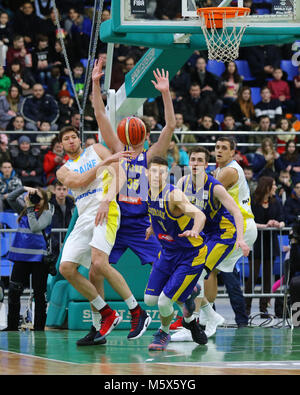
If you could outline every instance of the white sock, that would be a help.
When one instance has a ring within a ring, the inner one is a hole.
[[[211,317],[215,315],[215,312],[210,303],[207,303],[207,304],[201,307],[201,311],[203,312],[204,316],[208,318],[209,317]]]
[[[132,295],[127,299],[126,298],[125,302],[127,305],[129,309],[130,310],[131,310],[138,306],[138,304],[134,296]]]
[[[183,318],[186,323],[188,323],[192,322],[195,318],[194,313],[193,315],[189,317],[185,317]]]
[[[95,309],[99,311],[100,310],[106,305],[106,303],[100,296],[99,294],[95,299],[90,302],[95,308]]]
[[[92,310],[92,319],[93,325],[97,331],[99,331],[101,326],[100,322],[101,318],[101,314],[98,312],[96,312]]]

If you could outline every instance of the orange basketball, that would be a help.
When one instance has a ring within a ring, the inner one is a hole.
[[[137,145],[143,141],[145,137],[146,133],[146,127],[143,121],[136,117],[126,117],[120,121],[117,127],[117,133],[120,140],[124,145]]]

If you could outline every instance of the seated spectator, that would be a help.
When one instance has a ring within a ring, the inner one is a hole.
[[[216,106],[218,98],[213,92],[209,95],[202,94],[200,86],[197,84],[191,84],[189,91],[189,95],[184,99],[184,103],[185,107],[183,114],[185,120],[190,126],[191,130],[198,130],[202,117],[207,113],[213,116],[218,113],[220,109]]]
[[[21,63],[19,59],[14,59],[16,60],[13,60],[8,69],[8,74],[11,78],[12,84],[18,86],[21,91],[22,96],[26,96],[27,95],[32,94],[32,88],[36,81],[35,80],[30,68],[26,67],[24,67]]]
[[[41,29],[40,34],[44,35],[44,36],[48,37],[49,43],[49,47],[52,51],[54,49],[56,40],[59,38],[59,34],[56,23],[56,17],[54,8],[48,1],[48,4],[53,8],[50,8],[50,12],[46,19],[42,21]],[[62,30],[62,37],[63,35],[65,45],[67,49],[67,53],[70,54],[69,49],[69,38],[67,33],[65,29],[63,29],[62,18],[60,10],[61,7],[58,6],[58,18],[59,18]],[[52,3],[54,2],[51,0],[51,4]],[[35,0],[38,1],[40,0]]]
[[[297,218],[300,214],[300,182],[297,182],[294,186],[291,195],[286,201],[284,206],[286,221],[286,226],[290,227],[291,226],[297,221]]]
[[[298,71],[299,71],[298,75],[293,78],[293,97],[295,101],[294,113],[299,114],[300,112],[300,64],[298,67]]]
[[[21,136],[19,139],[19,148],[14,147],[11,151],[12,158],[13,162],[13,166],[18,176],[21,180],[23,185],[30,186],[28,187],[44,186],[43,177],[43,168],[42,163],[40,157],[40,150],[35,147],[31,148],[31,143],[30,139],[26,136]]]
[[[78,63],[75,63],[72,69],[73,75],[73,80],[75,88],[75,91],[79,100],[83,98],[84,87],[85,77],[85,71],[84,67],[81,62],[76,62]],[[75,96],[72,85],[70,77],[67,77],[66,82],[66,88],[69,92],[72,98],[76,97]]]
[[[227,63],[225,71],[221,74],[221,88],[222,96],[224,104],[228,106],[232,104],[233,101],[237,100],[239,92],[242,86],[243,78],[239,75],[236,64],[232,61]]]
[[[58,128],[60,129],[70,124],[72,115],[75,112],[76,108],[74,105],[74,100],[71,96],[69,91],[65,90],[61,90],[58,94],[58,101],[59,99],[58,105],[59,109]]]
[[[266,132],[272,131],[270,118],[266,115],[267,116],[262,116],[260,117],[258,125],[254,128],[253,133],[247,136],[249,145],[248,148],[248,153],[255,152],[257,149],[257,144],[260,145],[267,134],[265,135],[260,135],[256,134],[255,131],[262,132]],[[274,144],[275,139],[274,136],[270,136]],[[256,144],[255,146],[249,144]]]
[[[88,96],[84,113],[84,129],[90,131],[98,131],[98,126],[94,112],[94,110],[92,100],[92,92],[90,92]]]
[[[267,137],[263,139],[260,149],[259,147],[254,154],[248,154],[247,157],[253,170],[255,179],[257,179],[263,176],[273,177],[275,179],[276,174],[275,169],[275,160],[279,158],[279,153],[275,150],[272,139]]]
[[[176,125],[174,131],[173,138],[177,144],[178,143],[187,144],[187,143],[192,144],[197,143],[197,141],[195,137],[191,132],[188,134],[180,134],[176,132],[180,132],[187,131],[191,130],[189,128],[184,122],[183,114],[177,113],[175,115]],[[181,146],[181,150],[187,151],[192,147],[190,146]]]
[[[39,148],[40,148],[42,156],[43,155],[44,155],[50,148],[52,140],[56,137],[56,133],[50,133],[51,131],[51,126],[49,122],[47,121],[42,120],[39,124],[37,133],[35,136],[35,142],[40,144]],[[32,140],[33,142],[33,137]]]
[[[15,60],[18,59],[23,67],[28,67],[29,69],[32,65],[32,58],[30,53],[25,47],[24,41],[24,37],[20,35],[17,35],[13,37],[12,46],[9,46],[6,56],[6,67],[10,67],[11,63]]]
[[[0,166],[1,166],[3,162],[11,162],[11,156],[10,151],[8,145],[8,136],[5,134],[0,134]]]
[[[181,99],[186,96],[188,95],[189,90],[191,83],[191,79],[190,74],[186,72],[183,68],[180,68],[170,82],[170,87],[174,90],[177,97]],[[199,85],[197,82],[194,83]]]
[[[73,51],[72,51],[74,58],[74,62],[78,61],[83,58],[88,58],[88,50],[89,46],[92,27],[92,21],[87,17],[81,14],[78,10],[74,9],[72,16],[72,24],[70,32],[72,38],[72,42],[71,40]]]
[[[271,92],[269,88],[265,86],[261,90],[261,96],[262,100],[258,103],[256,104],[255,109],[255,114],[257,119],[264,115],[268,115],[271,121],[271,125],[273,130],[275,129],[276,125],[276,123],[280,117],[282,117],[283,112],[281,104],[279,100],[271,99]]]
[[[46,185],[50,185],[55,181],[56,177],[56,172],[62,165],[66,163],[68,159],[68,155],[64,153],[63,147],[58,138],[58,137],[52,138],[51,146],[50,150],[45,154],[43,162],[43,169],[45,173],[46,177]]]
[[[3,65],[5,66],[6,61],[6,57],[7,51],[12,39],[12,31],[8,13],[4,11],[0,12],[0,53],[1,59],[3,59],[4,60]]]
[[[4,161],[1,165],[0,170],[0,212],[11,209],[10,208],[10,207],[6,200],[8,194],[18,188],[22,186],[22,182],[21,182],[20,178],[18,178],[14,169],[13,168],[12,163],[8,161]]]
[[[19,9],[15,14],[12,20],[12,27],[14,32],[24,37],[25,44],[26,48],[32,48],[36,44],[35,40],[41,29],[41,24],[42,20],[36,15],[33,4],[29,1],[25,1]]]
[[[170,89],[170,92],[172,100],[174,111],[176,113],[180,113],[184,114],[186,108],[184,100],[183,101],[182,97],[178,97],[176,96],[176,92],[172,89]],[[156,100],[156,101],[158,104],[159,113],[160,119],[163,119],[164,117],[163,105],[161,96],[159,96]],[[191,129],[191,126],[189,122],[185,119],[185,123],[187,123]]]
[[[291,120],[286,118],[282,118],[278,121],[276,131],[280,132],[284,132],[285,133],[281,135],[277,135],[277,151],[280,155],[281,154],[285,152],[285,146],[288,141],[292,140],[296,142],[296,136],[294,135],[289,134],[289,132],[295,132],[295,130],[292,126]]]
[[[158,119],[154,116],[147,116],[150,126],[150,136],[151,145],[156,142],[157,142],[159,138],[159,134],[157,134],[151,133],[153,131],[162,131],[163,127],[158,121]]]
[[[245,167],[249,167],[249,163],[247,158],[241,151],[236,149],[235,151],[234,160],[244,169]]]
[[[254,180],[254,175],[253,170],[251,166],[245,166],[243,170],[244,170],[245,177],[249,187],[250,191],[250,195],[252,196],[254,192],[257,187],[257,182],[258,181]]]
[[[50,61],[49,46],[48,37],[42,35],[38,35],[36,39],[36,46],[32,50],[32,70],[34,74],[36,81],[43,85],[47,85],[48,81],[51,76],[51,66]]]
[[[10,86],[11,86],[11,81],[10,77],[5,74],[5,72],[4,67],[0,65],[0,98],[1,96],[5,96],[8,94]]]
[[[251,88],[245,86],[240,89],[237,100],[232,103],[228,111],[234,116],[236,123],[237,128],[247,131],[254,127],[255,121],[255,111],[251,96]]]
[[[231,114],[226,114],[223,121],[221,125],[221,129],[224,131],[228,131],[229,136],[230,132],[234,132],[238,130],[238,129],[235,122],[234,116]],[[243,154],[247,151],[248,153],[248,150],[246,146],[240,144],[245,144],[247,136],[241,135],[232,135],[240,146],[240,150],[241,154]]]
[[[226,114],[224,117],[224,119],[221,125],[221,129],[224,131],[235,131],[237,130],[235,122],[235,118],[230,114]]]
[[[278,68],[275,68],[273,74],[274,79],[269,81],[268,82],[268,88],[270,89],[271,93],[271,99],[275,100],[279,100],[285,112],[292,112],[294,107],[291,101],[291,97],[290,88],[288,82],[283,80],[283,73],[282,69]]]
[[[61,71],[59,66],[52,66],[51,70],[50,71],[50,77],[48,78],[47,89],[47,93],[54,97],[55,98],[57,98],[59,92],[65,85],[66,78],[61,75]]]
[[[16,145],[18,144],[18,140],[23,134],[24,136],[24,131],[28,129],[25,128],[25,122],[24,118],[20,115],[18,115],[13,118],[10,121],[7,126],[6,130],[9,131],[14,131],[17,133],[9,134],[9,141],[11,145]],[[30,138],[28,133],[28,135],[26,135]]]
[[[136,63],[136,61],[135,57],[129,55],[125,58],[124,62],[124,66],[123,73],[126,74],[131,71],[134,67]]]
[[[284,205],[287,199],[291,196],[292,190],[292,182],[291,177],[289,171],[285,170],[281,170],[278,178],[277,185],[277,189],[276,194],[280,199],[283,205]]]
[[[280,67],[281,55],[280,48],[275,45],[261,45],[257,46],[253,46],[249,48],[246,48],[245,54],[245,58],[248,62],[251,73],[255,78],[255,86],[261,86],[265,85],[268,78],[272,78],[272,74],[275,68]]]
[[[24,99],[20,94],[19,89],[17,86],[12,85],[9,89],[7,96],[1,96],[0,99],[0,129],[5,130],[6,130],[7,126],[12,119],[16,117],[16,115],[20,113],[21,106]]]
[[[80,128],[80,123],[81,119],[80,114],[77,110],[75,111],[74,111],[71,117],[71,126],[73,126],[79,130]]]
[[[56,39],[55,42],[54,47],[50,47],[52,48],[52,51],[50,55],[51,57],[51,62],[52,66],[56,66],[60,68],[61,75],[65,77],[67,74],[68,76],[68,71],[66,65],[65,58],[63,53],[63,49],[61,43],[59,39]]]
[[[198,131],[217,131],[220,129],[216,121],[215,123],[214,117],[208,114],[205,114],[201,119],[200,124],[198,128]],[[212,135],[198,134],[195,137],[198,143],[206,143],[204,142],[211,143],[215,143],[216,139],[216,135]]]
[[[21,109],[21,114],[26,120],[26,127],[30,130],[38,130],[39,121],[43,120],[48,121],[51,125],[51,130],[57,130],[57,122],[59,115],[58,105],[55,99],[50,95],[45,93],[44,87],[40,84],[36,83],[33,87],[33,95],[27,96],[23,102]]]
[[[207,70],[207,63],[205,58],[201,56],[196,60],[195,68],[191,70],[191,82],[194,83],[199,84],[202,92],[204,92],[209,91],[207,92],[213,91],[218,95],[220,92],[220,77],[208,71]]]
[[[155,116],[158,120],[160,116],[160,114],[158,104],[155,98],[147,98],[143,105],[143,115],[148,116]]]
[[[97,138],[94,136],[90,135],[89,134],[86,138],[84,146],[85,148],[89,148],[88,147],[97,143]]]
[[[52,6],[53,0],[34,0],[34,4],[36,15],[40,18],[44,20],[48,19],[50,15]]]
[[[75,206],[74,199],[68,195],[68,188],[60,183],[58,180],[54,184],[54,192],[49,202],[54,207],[54,211],[52,217],[52,223],[51,225],[52,229],[67,229],[72,218]],[[59,232],[52,232],[51,237],[51,241],[52,251],[58,257],[64,241],[65,236],[65,232],[57,233]]]
[[[176,167],[180,167],[182,168],[189,165],[189,157],[186,151],[179,149],[174,140],[173,139],[170,143],[167,155],[168,166],[170,170],[170,181],[175,184],[182,175],[181,172],[177,171]]]
[[[294,140],[289,140],[286,144],[285,152],[279,156],[279,157],[275,162],[275,167],[278,174],[281,170],[285,170],[289,172],[290,172],[292,180],[293,185],[300,181],[300,155],[297,148]]]

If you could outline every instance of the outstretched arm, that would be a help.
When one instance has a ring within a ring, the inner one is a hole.
[[[61,183],[69,188],[73,189],[77,189],[81,187],[87,187],[91,182],[95,180],[98,174],[107,168],[111,163],[118,162],[122,159],[130,158],[132,153],[128,152],[119,152],[113,155],[108,156],[101,162],[93,168],[81,174],[77,172],[69,170],[65,165],[60,168],[56,173],[56,177]]]
[[[165,156],[169,147],[176,124],[175,115],[171,96],[169,88],[169,73],[163,69],[161,71],[158,69],[153,72],[155,78],[152,82],[156,89],[160,91],[162,95],[164,106],[165,119],[166,123],[163,129],[157,142],[150,147],[148,154],[148,160],[154,156]]]
[[[194,225],[192,229],[186,231],[179,235],[181,237],[193,237],[198,238],[200,233],[203,229],[205,225],[206,219],[205,214],[189,201],[185,194],[181,191],[175,188],[170,194],[170,199],[169,206],[172,213],[177,216],[181,214],[184,214],[194,219]]]
[[[241,248],[244,256],[248,256],[250,251],[249,246],[245,243],[244,238],[244,226],[243,217],[240,210],[238,206],[233,199],[225,189],[222,185],[216,185],[214,188],[214,193],[217,198],[222,204],[233,216],[235,221],[237,232],[237,236],[236,245],[237,249]]]
[[[114,153],[119,152],[124,150],[124,145],[120,141],[117,136],[112,127],[109,119],[107,116],[104,104],[102,97],[100,86],[100,80],[104,73],[102,71],[102,60],[100,57],[95,63],[92,75],[92,97],[94,112],[100,132],[104,141],[108,147]]]

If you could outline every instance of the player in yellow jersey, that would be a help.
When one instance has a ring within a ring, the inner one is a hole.
[[[228,137],[219,137],[216,142],[215,151],[217,167],[215,174],[216,179],[223,184],[227,191],[232,197],[240,209],[243,216],[244,226],[244,241],[251,249],[257,237],[257,229],[251,207],[250,191],[243,170],[239,164],[233,159],[235,154],[236,144],[235,139]],[[225,274],[233,273],[235,265],[240,256],[239,250],[235,250],[230,256],[230,259],[227,259],[218,266],[218,269],[213,271],[206,282],[205,289],[205,294],[208,300],[213,303],[217,294],[217,277],[219,270]],[[244,303],[238,281],[235,281],[235,287],[233,291],[235,294],[235,299],[239,298],[240,304],[240,309],[245,317],[245,310]],[[246,318],[241,322],[237,322],[238,325],[246,324]],[[228,292],[229,290],[227,285]]]

